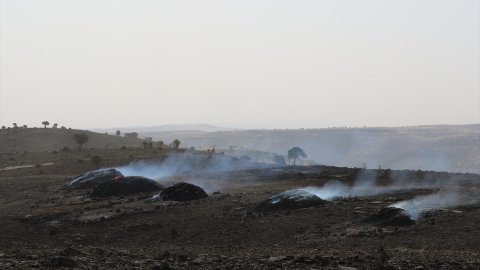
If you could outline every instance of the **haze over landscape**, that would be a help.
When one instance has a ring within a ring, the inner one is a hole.
[[[325,0],[165,1],[143,0],[0,0],[0,269],[144,269],[155,270],[182,269],[320,269],[339,270],[448,269],[480,269],[480,71],[480,0]]]
[[[47,119],[78,128],[106,128],[171,124],[204,123],[235,128],[315,128],[353,126],[402,126],[444,124],[471,124],[480,122],[479,2],[467,0],[454,1],[436,0],[386,2],[378,0],[362,1],[145,1],[139,3],[131,1],[16,1],[2,0],[0,12],[0,123],[5,126],[17,121],[32,127]]]

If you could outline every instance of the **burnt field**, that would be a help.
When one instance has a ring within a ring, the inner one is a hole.
[[[320,166],[298,167],[258,167],[222,170],[194,170],[178,171],[155,179],[154,184],[148,178],[118,175],[92,188],[69,188],[65,186],[80,170],[71,165],[46,170],[41,174],[35,173],[35,169],[21,168],[1,174],[0,181],[0,269],[59,268],[106,269],[465,269],[480,269],[480,204],[477,199],[480,187],[480,176],[473,174],[454,174],[419,171],[370,170]],[[143,188],[129,189],[135,183],[141,183]],[[142,171],[137,165],[135,172]],[[177,184],[182,182],[196,185]]]

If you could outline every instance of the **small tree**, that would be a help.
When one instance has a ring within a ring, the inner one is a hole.
[[[56,124],[55,122],[52,127],[55,128],[59,127],[58,126],[57,122]]]
[[[116,133],[117,136],[120,136],[121,134],[120,130],[117,130]]]
[[[23,125],[23,128],[26,129],[29,127],[27,125]]]
[[[43,120],[42,125],[44,125],[44,128],[47,128],[48,125],[50,125],[49,121],[44,121]]]
[[[74,134],[74,138],[75,142],[79,145],[79,151],[81,151],[83,147],[83,143],[84,145],[88,140],[89,138],[87,134],[81,133],[83,134]]]
[[[294,147],[289,150],[288,151],[288,158],[289,160],[293,160],[293,165],[296,165],[296,160],[300,158],[306,158],[307,156],[303,149],[302,149],[298,147]]]
[[[178,148],[179,150],[180,143],[181,142],[177,139],[175,139],[172,143],[173,148],[177,150]]]
[[[13,123],[13,128],[15,129],[19,128],[18,127],[17,123]]]

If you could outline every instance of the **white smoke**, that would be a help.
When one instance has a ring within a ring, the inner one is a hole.
[[[424,212],[463,205],[475,204],[480,202],[480,183],[464,178],[460,175],[437,175],[437,180],[434,173],[428,175],[420,181],[414,181],[408,177],[411,172],[405,171],[391,171],[391,184],[384,186],[377,184],[377,175],[376,171],[370,170],[363,170],[359,174],[353,185],[349,186],[337,181],[330,181],[321,187],[307,187],[302,189],[315,195],[325,200],[333,200],[337,198],[344,198],[362,196],[369,196],[382,194],[423,188],[440,190],[437,193],[415,197],[416,198],[395,203],[389,206],[403,209],[413,220],[417,220]]]
[[[126,176],[143,176],[154,180],[162,184],[169,184],[180,181],[185,181],[200,186],[208,193],[224,189],[228,184],[223,181],[219,181],[211,178],[209,174],[224,174],[229,175],[232,171],[257,168],[267,167],[272,165],[252,162],[245,159],[241,159],[221,154],[202,154],[180,153],[178,154],[169,154],[164,160],[146,160],[136,161],[124,166],[114,168]]]
[[[410,200],[402,201],[389,206],[403,209],[409,215],[411,219],[418,220],[421,215],[426,212],[439,209],[459,206],[464,205],[474,204],[480,202],[479,194],[474,189],[470,190],[442,190],[436,193],[428,195],[420,196],[414,198]]]
[[[406,189],[406,186],[395,185],[383,186],[377,185],[377,171],[373,170],[363,170],[359,172],[353,185],[347,185],[337,180],[333,180],[328,182],[321,187],[307,187],[302,189],[315,195],[325,200],[333,200],[337,198],[343,198],[363,196],[368,196],[392,192],[397,190]]]

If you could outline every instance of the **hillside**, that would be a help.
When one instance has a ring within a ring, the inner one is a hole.
[[[121,137],[121,136],[108,135],[84,130],[47,128],[30,128],[26,129],[21,128],[14,130],[0,130],[0,153],[18,152],[22,152],[26,151],[31,152],[38,152],[58,150],[66,146],[74,150],[77,146],[73,138],[74,134],[80,133],[84,133],[89,136],[89,140],[84,146],[84,148],[100,148],[104,149],[109,148],[118,148],[124,146],[134,146],[139,147],[142,140],[138,139]]]
[[[253,149],[281,154],[285,155],[292,146],[298,146],[304,149],[311,159],[321,164],[360,167],[364,164],[371,168],[379,167],[397,169],[418,169],[460,172],[480,172],[480,125],[462,125],[450,126],[446,125],[386,128],[347,128],[280,130],[246,130],[190,133],[174,132],[170,133],[162,132],[148,134],[156,140],[170,141],[176,138],[181,140],[183,146],[206,147],[215,146],[219,148],[226,148],[231,147]]]

